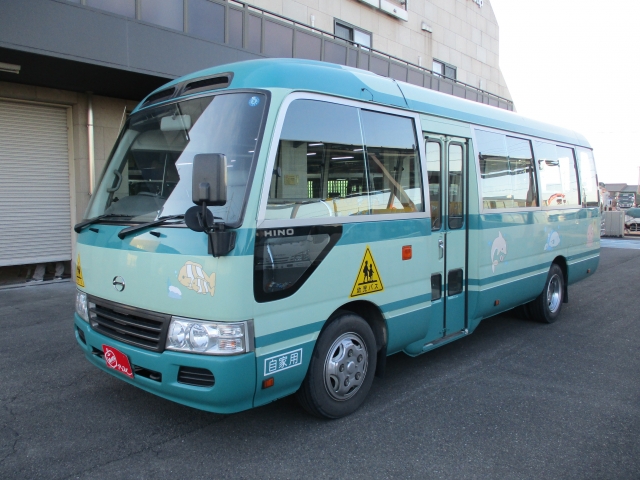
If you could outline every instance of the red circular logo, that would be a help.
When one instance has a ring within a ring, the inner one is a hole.
[[[113,368],[117,367],[118,362],[115,354],[111,350],[107,350],[105,354],[105,359],[109,366]]]

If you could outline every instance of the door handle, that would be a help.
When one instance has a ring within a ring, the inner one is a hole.
[[[439,259],[442,259],[444,255],[444,241],[443,239],[439,239],[438,241],[439,253]]]

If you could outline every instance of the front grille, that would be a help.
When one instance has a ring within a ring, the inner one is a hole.
[[[128,344],[161,353],[165,348],[167,332],[171,316],[123,305],[89,296],[88,301],[94,304],[89,308],[90,316],[90,324],[92,329],[106,336]]]
[[[212,387],[215,383],[215,378],[210,370],[199,368],[181,366],[178,373],[178,382],[181,383],[195,386],[206,387]]]

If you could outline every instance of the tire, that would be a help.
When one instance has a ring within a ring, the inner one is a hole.
[[[371,387],[376,369],[377,353],[375,338],[367,322],[359,316],[351,313],[343,313],[334,319],[322,333],[316,344],[306,376],[297,394],[298,401],[304,409],[315,416],[332,419],[344,417],[356,411],[363,403]]]
[[[528,312],[532,319],[544,323],[554,323],[559,316],[564,298],[564,276],[562,271],[556,263],[552,264],[542,293],[528,305]]]

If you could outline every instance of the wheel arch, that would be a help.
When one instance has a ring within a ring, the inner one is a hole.
[[[564,256],[558,256],[553,260],[552,264],[558,265],[561,270],[563,274],[564,279],[563,286],[563,303],[568,303],[568,267],[566,259]]]
[[[344,304],[334,311],[322,328],[320,335],[333,320],[345,312],[350,312],[363,318],[369,325],[376,341],[377,353],[377,365],[375,374],[379,377],[383,376],[386,362],[388,337],[388,329],[385,317],[379,307],[371,302],[362,300],[358,300]]]

